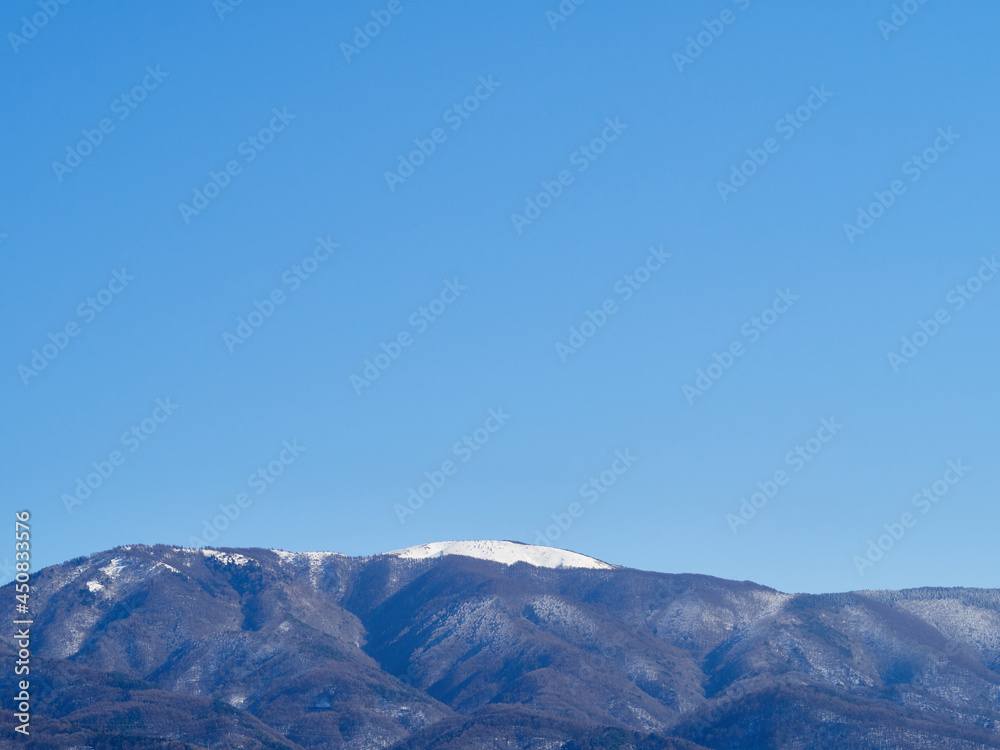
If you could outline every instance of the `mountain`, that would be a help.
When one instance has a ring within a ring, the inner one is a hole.
[[[132,545],[72,560],[32,575],[32,738],[15,743],[5,731],[0,747],[53,748],[175,748],[464,750],[688,750],[930,748],[937,750],[1000,748],[1000,591],[956,588],[791,596],[757,584],[695,575],[670,575],[622,568],[577,553],[510,542],[483,541],[430,544],[369,557],[256,549],[194,549]],[[9,668],[0,677],[4,696],[18,693]],[[10,639],[1,640],[0,654],[8,665],[15,659]],[[12,712],[0,710],[7,727],[14,723]]]

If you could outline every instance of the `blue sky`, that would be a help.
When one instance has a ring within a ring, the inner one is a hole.
[[[195,3],[99,7],[17,0],[0,17],[4,119],[0,219],[3,337],[4,506],[32,511],[36,567],[126,543],[212,544],[369,554],[437,540],[491,538],[550,543],[631,567],[753,580],[792,592],[955,585],[995,587],[998,466],[998,234],[998,8],[987,2],[818,7],[789,2],[603,3],[520,2],[455,8],[408,1],[335,4]]]

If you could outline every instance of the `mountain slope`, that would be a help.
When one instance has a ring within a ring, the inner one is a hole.
[[[425,545],[367,558],[254,549],[189,550],[160,546],[125,546],[39,571],[33,585],[35,681],[35,747],[105,746],[152,747],[171,740],[193,747],[274,748],[688,748],[1000,748],[1000,591],[933,589],[794,597],[759,585],[694,575],[670,575],[623,569],[574,553],[503,541]],[[12,675],[3,675],[0,689],[13,690]],[[122,735],[132,744],[113,744]]]

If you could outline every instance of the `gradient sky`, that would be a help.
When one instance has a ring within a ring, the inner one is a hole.
[[[550,543],[619,564],[667,572],[697,572],[807,592],[934,585],[997,586],[1000,278],[976,283],[959,310],[957,291],[998,248],[999,7],[985,0],[957,5],[930,0],[893,30],[891,2],[823,6],[791,2],[583,3],[560,21],[557,1],[442,6],[424,2],[289,3],[65,4],[49,19],[42,3],[16,0],[0,13],[3,119],[1,196],[3,507],[32,511],[36,568],[129,542],[189,546],[227,506],[234,517],[213,544],[370,554],[437,540],[492,538],[534,542],[551,524]],[[888,357],[942,308],[948,317],[914,358],[894,369]],[[735,341],[744,353],[691,404],[683,391]],[[741,501],[783,469],[789,482],[734,533]],[[359,395],[351,380],[403,331],[409,344]],[[284,299],[243,344],[224,339],[276,288]],[[121,460],[90,496],[67,511],[66,497],[116,450]],[[451,473],[415,513],[399,517],[410,491],[451,460]],[[557,350],[609,298],[616,309],[577,352]],[[569,181],[529,225],[511,218],[565,170]],[[618,451],[637,458],[594,503],[582,486],[611,467]],[[920,506],[913,497],[945,476],[949,460],[970,467],[937,503]],[[903,534],[862,576],[856,564],[886,525]],[[196,214],[180,208],[232,161],[226,185]],[[845,231],[878,191],[889,206],[863,235]],[[826,420],[843,425],[808,463],[793,458]],[[623,291],[654,247],[672,255],[639,288]],[[764,164],[724,200],[718,186],[754,154]],[[423,141],[435,148],[402,182],[385,177]],[[766,331],[751,330],[780,293],[798,297]],[[24,374],[51,336],[66,345],[41,370]],[[355,27],[392,20],[354,52]],[[701,31],[712,42],[688,62],[678,57]],[[319,238],[340,245],[304,272]],[[511,415],[494,433],[482,431],[492,409]],[[269,485],[251,476],[282,456]],[[47,21],[30,39],[22,26],[34,13]],[[153,423],[158,398],[179,408]],[[449,281],[466,289],[437,302]]]

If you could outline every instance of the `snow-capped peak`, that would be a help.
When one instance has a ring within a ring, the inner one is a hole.
[[[426,559],[437,558],[449,555],[457,555],[496,562],[507,565],[523,562],[537,567],[560,568],[614,569],[615,566],[581,554],[559,549],[507,541],[484,540],[482,541],[452,541],[425,544],[385,553],[404,559]]]

